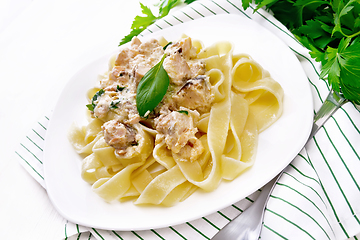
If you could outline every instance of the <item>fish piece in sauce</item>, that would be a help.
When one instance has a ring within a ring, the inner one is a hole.
[[[181,106],[193,110],[197,110],[200,112],[210,112],[211,105],[214,99],[214,95],[211,90],[209,80],[208,81],[209,76],[201,75],[189,80],[173,95],[173,99],[177,106]]]
[[[195,136],[198,130],[194,125],[194,120],[190,114],[186,114],[182,112],[174,111],[164,116],[160,116],[156,124],[156,129],[158,133],[156,141],[160,141],[164,140],[167,147],[169,149],[174,153],[179,155],[183,160],[188,160],[193,161],[197,159],[202,153],[204,149],[200,141]]]
[[[196,47],[195,49],[192,45],[192,41],[190,37],[186,37],[188,38],[184,38],[172,44],[171,44],[166,48],[165,53],[170,55],[175,53],[179,53],[185,60],[189,60],[196,57]]]
[[[184,83],[187,79],[191,78],[191,72],[190,68],[185,59],[181,57],[182,56],[178,53],[174,53],[167,57],[164,61],[163,66],[166,71],[167,72],[171,82],[176,85],[180,85]]]
[[[116,149],[115,150],[117,154],[122,155],[126,154],[126,152],[129,147],[137,145],[138,141],[137,130],[128,125],[122,123],[116,120],[111,120],[103,124],[102,128],[104,135],[105,142],[110,146],[111,146]]]

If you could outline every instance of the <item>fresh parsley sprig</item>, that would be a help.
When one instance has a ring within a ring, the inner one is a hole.
[[[132,24],[130,33],[127,35],[120,41],[119,46],[131,41],[131,39],[135,36],[137,36],[149,26],[153,24],[156,21],[164,17],[169,14],[170,10],[182,3],[189,4],[197,0],[160,0],[155,6],[159,7],[158,8],[158,15],[156,16],[154,15],[149,7],[144,5],[145,4],[140,3],[140,6],[142,10],[143,15],[139,15],[135,17]]]
[[[260,8],[265,7],[274,13],[274,17],[284,24],[305,47],[309,49],[311,55],[316,61],[321,62],[322,66],[320,77],[327,80],[333,89],[338,92],[342,92],[345,98],[355,103],[360,104],[360,8],[360,2],[356,0],[255,0],[256,7],[254,11],[256,11]],[[243,9],[250,7],[251,0],[242,0]]]

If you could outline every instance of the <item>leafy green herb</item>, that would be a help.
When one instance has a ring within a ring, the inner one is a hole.
[[[180,4],[182,2],[179,0],[162,0],[158,3],[154,5],[159,7],[159,15],[158,19],[165,17],[169,13],[171,9]]]
[[[305,47],[309,49],[311,57],[322,64],[320,77],[326,79],[333,89],[338,92],[342,92],[346,98],[360,105],[360,2],[356,0],[255,0],[256,7],[253,11],[257,11],[260,7],[265,7],[274,13],[274,17],[284,24]],[[252,0],[242,0],[242,4],[245,10],[249,7]]]
[[[120,87],[118,84],[117,87],[117,91],[119,92],[123,91],[126,87]]]
[[[91,104],[87,104],[86,106],[89,110],[93,112],[96,106],[95,101],[96,103],[96,101],[105,91],[102,89],[99,90],[99,91],[95,93],[92,99],[92,103]]]
[[[167,73],[163,67],[163,63],[166,56],[165,53],[161,60],[144,75],[142,79],[141,79],[137,88],[137,92],[136,99],[137,109],[140,115],[140,116],[144,117],[150,112],[160,103],[167,91],[168,86],[170,81]]]
[[[153,14],[150,8],[140,3],[141,10],[143,15],[141,16],[136,16],[132,24],[130,33],[127,35],[120,41],[119,46],[131,41],[131,39],[135,36],[137,36],[149,26],[159,19],[160,19],[164,17],[169,14],[170,10],[175,7],[182,3],[189,4],[197,0],[160,0],[158,4],[154,5],[158,7],[158,15],[156,16]]]
[[[158,16],[155,16],[152,12],[150,8],[140,3],[140,8],[141,6],[143,16],[136,16],[131,26],[131,32],[123,38],[119,44],[119,46],[131,41],[133,37],[138,35],[157,20],[160,19],[168,14],[171,8],[175,7],[177,5],[182,1],[178,0],[161,0],[158,4],[159,11]]]
[[[87,107],[89,111],[93,112],[95,107],[95,104],[87,104],[86,107]]]
[[[188,115],[188,111],[184,110],[180,110],[177,112],[182,113]]]
[[[122,101],[120,100],[114,100],[116,101],[112,101],[110,104],[109,109],[117,109],[118,108],[117,104],[118,104]]]
[[[166,44],[163,48],[164,51],[168,46],[172,44],[172,42],[170,42]]]

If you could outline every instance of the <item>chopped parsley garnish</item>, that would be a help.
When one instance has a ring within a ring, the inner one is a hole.
[[[92,99],[92,100],[91,104],[87,104],[86,106],[89,110],[93,112],[96,106],[95,102],[96,102],[99,97],[105,92],[103,89],[100,89],[99,91],[95,93]]]
[[[112,101],[110,104],[109,108],[112,109],[117,109],[118,108],[117,104],[118,104],[122,101],[120,100],[114,100],[116,101]]]
[[[188,111],[184,110],[180,110],[177,112],[182,113],[188,115]]]
[[[172,44],[172,42],[168,42],[163,48],[165,50],[168,46]]]
[[[119,92],[123,91],[126,87],[120,87],[118,84],[117,87],[117,91]]]

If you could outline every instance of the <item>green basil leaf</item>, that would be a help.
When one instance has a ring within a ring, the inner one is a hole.
[[[164,55],[160,61],[145,74],[139,83],[137,90],[136,100],[137,108],[140,116],[143,117],[145,116],[147,112],[151,112],[161,101],[166,93],[170,82],[169,77],[167,73],[163,67],[163,63],[166,56]]]

